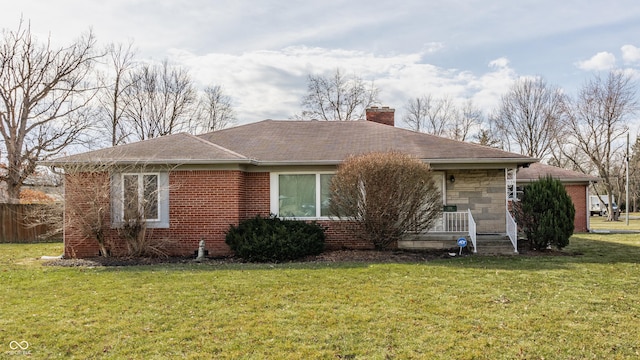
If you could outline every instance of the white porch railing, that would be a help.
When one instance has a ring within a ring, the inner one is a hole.
[[[507,234],[514,248],[514,252],[518,254],[517,245],[517,225],[515,221],[511,215],[509,211],[506,211],[506,216]]]
[[[476,223],[471,213],[470,208],[468,211],[468,219],[469,227],[468,231],[473,247],[473,252],[477,254],[476,235]]]
[[[469,229],[469,225],[468,221],[467,212],[443,212],[443,232],[467,232]]]
[[[476,233],[476,223],[472,215],[470,209],[466,211],[456,212],[443,212],[441,222],[437,223],[430,231],[445,232],[467,233],[473,246],[473,252],[477,254]]]

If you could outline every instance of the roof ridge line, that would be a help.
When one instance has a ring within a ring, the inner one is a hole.
[[[241,154],[209,141],[192,134],[188,133],[182,133],[184,134],[199,141],[203,143],[221,150],[233,155],[241,158],[244,159],[251,160],[246,156]]]

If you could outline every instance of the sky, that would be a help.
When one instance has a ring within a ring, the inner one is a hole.
[[[570,96],[595,74],[622,68],[640,80],[640,2],[636,0],[482,0],[411,0],[407,1],[353,0],[294,1],[274,0],[254,1],[236,0],[55,0],[1,0],[0,27],[16,30],[21,17],[31,22],[31,31],[40,39],[50,38],[55,44],[68,44],[91,28],[100,44],[133,42],[139,60],[158,61],[165,60],[188,67],[198,86],[221,85],[231,98],[240,124],[267,119],[288,119],[301,111],[300,100],[306,93],[307,75],[328,75],[338,69],[375,83],[380,90],[381,105],[396,108],[396,123],[400,122],[408,99],[428,94],[451,97],[460,101],[469,98],[485,112],[491,111],[516,78],[524,76],[542,76],[549,84],[563,88]],[[634,121],[631,126],[637,131],[640,121]]]

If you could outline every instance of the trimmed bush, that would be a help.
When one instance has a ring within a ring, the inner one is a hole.
[[[406,232],[419,232],[429,229],[440,215],[442,208],[442,196],[433,179],[429,166],[420,160],[399,152],[378,153],[374,152],[348,158],[339,167],[331,182],[331,201],[329,206],[331,214],[339,218],[359,223],[362,229],[361,237],[372,244],[377,249],[385,249],[395,245]]]
[[[573,234],[574,226],[575,209],[573,203],[564,186],[560,181],[548,176],[534,182],[525,187],[521,200],[513,204],[514,215],[519,226],[526,235],[532,249],[537,250],[543,250],[551,246],[561,249],[569,244],[569,238]]]
[[[278,262],[298,259],[305,256],[318,254],[323,251],[325,238],[324,229],[314,221],[310,223],[296,220],[283,220],[274,216],[266,217],[257,216],[253,218],[243,221],[237,226],[231,225],[226,235],[225,241],[235,253],[239,257],[252,262]]]

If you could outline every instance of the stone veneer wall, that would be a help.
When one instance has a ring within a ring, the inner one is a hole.
[[[457,205],[457,211],[463,211],[470,209],[477,226],[477,233],[502,233],[506,232],[506,190],[505,169],[489,169],[487,170],[471,170],[447,171],[446,180],[446,205]],[[455,182],[450,182],[449,179],[452,174],[455,178]]]

